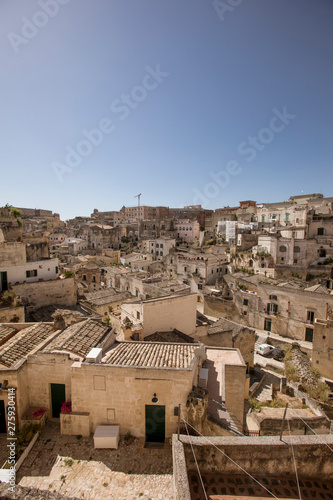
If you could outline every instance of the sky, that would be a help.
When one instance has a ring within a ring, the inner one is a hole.
[[[0,205],[48,209],[59,213],[63,220],[77,216],[90,215],[94,209],[107,211],[137,204],[136,194],[141,193],[141,205],[180,207],[197,204],[209,209],[238,205],[241,200],[264,202],[285,201],[291,196],[316,192],[332,197],[333,163],[332,122],[333,110],[333,2],[328,0],[16,0],[0,0],[0,53],[1,67],[0,90]]]

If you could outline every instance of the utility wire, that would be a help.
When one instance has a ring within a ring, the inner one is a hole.
[[[271,495],[276,499],[279,500],[275,495],[262,484],[254,477],[238,464],[230,457],[213,443],[205,436],[202,434],[190,424],[182,417],[182,419],[186,426],[186,422],[193,429],[211,445],[219,451],[239,468],[247,475],[251,478]]]
[[[189,438],[190,443],[193,455],[196,465],[201,483],[202,488],[205,496],[205,499],[208,500],[208,499],[203,482],[199,467],[194,451],[193,445],[192,442],[188,429],[186,420],[182,417],[183,422],[184,421],[186,429],[187,434]],[[181,412],[183,416],[182,408],[181,411]]]
[[[323,445],[324,443],[333,453],[333,449],[322,439],[320,435],[315,432],[306,421],[304,421],[296,412],[296,417],[302,421],[321,441]],[[292,411],[297,411],[295,410],[289,410]]]
[[[290,442],[292,453],[294,465],[297,482],[298,489],[299,495],[299,499],[302,500],[300,487],[298,475],[296,462],[294,452],[293,443],[292,443],[290,427],[289,418],[287,421],[289,433]]]

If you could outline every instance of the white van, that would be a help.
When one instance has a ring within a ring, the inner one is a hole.
[[[268,344],[264,343],[265,344],[260,344],[257,348],[256,353],[261,355],[263,356],[267,356],[274,348],[274,347]]]

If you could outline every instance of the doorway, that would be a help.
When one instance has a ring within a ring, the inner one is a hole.
[[[264,326],[264,330],[271,332],[271,319],[266,318],[265,321]]]
[[[51,384],[51,397],[52,413],[52,417],[55,418],[59,418],[60,416],[60,412],[62,404],[62,403],[66,401],[65,398],[65,385],[63,384]]]
[[[4,272],[0,272],[0,291],[4,291],[8,290],[7,272],[6,271]]]
[[[157,443],[164,443],[165,437],[165,406],[159,405],[146,405],[145,410],[145,424],[146,442]]]
[[[4,400],[0,400],[0,433],[6,433],[7,431],[6,424],[5,407]]]

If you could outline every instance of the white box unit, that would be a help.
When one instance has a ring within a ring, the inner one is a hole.
[[[94,434],[94,448],[103,449],[110,448],[114,449],[118,449],[119,437],[119,425],[101,425],[97,426]]]
[[[86,361],[90,363],[98,363],[101,361],[102,357],[102,349],[100,348],[94,348],[87,354],[86,359]]]

